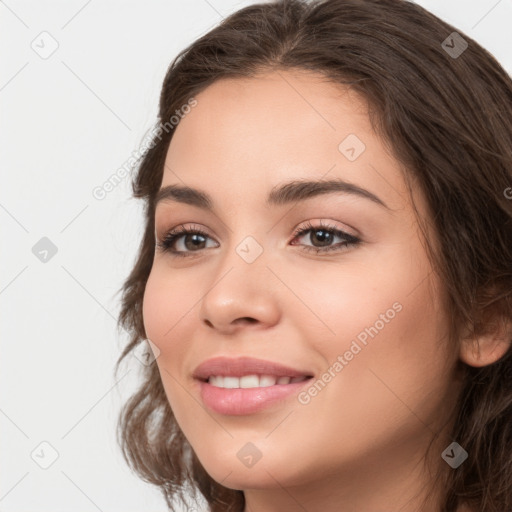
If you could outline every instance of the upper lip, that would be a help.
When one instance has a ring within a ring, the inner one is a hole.
[[[211,376],[228,376],[241,377],[247,375],[269,375],[279,377],[286,376],[290,377],[313,376],[310,372],[292,368],[281,364],[270,361],[248,357],[229,358],[227,357],[216,357],[207,360],[200,364],[193,372],[193,377],[197,379],[206,381]]]

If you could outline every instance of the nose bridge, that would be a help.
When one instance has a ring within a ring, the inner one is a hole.
[[[240,288],[236,293],[241,293],[245,290],[250,294],[254,295],[261,285],[265,285],[265,281],[269,278],[271,274],[267,268],[267,264],[270,256],[268,248],[264,248],[264,243],[261,235],[252,235],[251,234],[236,238],[236,234],[232,233],[232,238],[226,251],[221,254],[215,280],[214,283],[219,283],[213,287],[219,287],[222,281],[226,281],[229,287]],[[261,242],[255,237],[258,236]]]
[[[239,236],[233,229],[228,249],[222,254],[211,282],[201,302],[201,309],[200,314],[203,321],[207,321],[208,325],[220,328],[226,328],[241,318],[250,318],[265,323],[271,322],[276,318],[277,310],[275,301],[276,297],[269,282],[272,278],[272,273],[267,267],[269,256],[262,243],[256,239],[263,236],[250,234]]]
[[[257,213],[257,204],[250,204],[246,203],[244,206],[237,202],[237,207],[234,211],[238,212],[236,216],[229,221],[230,226],[227,240],[225,241],[228,253],[221,256],[226,259],[225,264],[246,267],[248,271],[255,267],[260,268],[268,258],[270,254],[268,251],[270,238],[270,227],[265,222],[265,216]],[[243,215],[239,212],[245,212]]]

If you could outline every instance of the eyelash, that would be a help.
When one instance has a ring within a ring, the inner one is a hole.
[[[325,225],[321,223],[316,226],[308,222],[306,226],[297,229],[293,234],[293,240],[306,234],[311,231],[325,231],[346,240],[335,245],[320,248],[309,246],[302,246],[302,250],[309,252],[324,253],[331,251],[340,251],[351,246],[355,246],[361,242],[359,238],[344,232],[331,225]],[[189,257],[195,253],[201,252],[201,250],[195,251],[176,251],[171,248],[176,240],[182,236],[192,234],[196,234],[206,238],[212,238],[200,228],[193,227],[186,227],[182,225],[173,229],[166,233],[162,241],[157,241],[156,245],[163,251],[177,257]]]

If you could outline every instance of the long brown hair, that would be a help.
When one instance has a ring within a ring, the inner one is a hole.
[[[335,83],[348,84],[368,101],[372,126],[405,169],[404,176],[410,192],[413,179],[425,195],[432,218],[417,219],[424,234],[428,222],[439,236],[440,248],[436,251],[426,238],[428,256],[445,287],[450,317],[450,342],[459,346],[462,331],[469,328],[475,338],[512,319],[512,88],[512,80],[493,56],[468,36],[412,2],[401,0],[284,0],[243,7],[181,52],[171,63],[162,85],[158,120],[160,128],[194,96],[222,77],[253,77],[263,70],[303,69],[318,72]],[[512,512],[512,353],[511,349],[494,364],[477,368],[458,362],[464,383],[453,416],[452,436],[470,456],[456,471],[443,464],[435,480],[442,493],[442,512],[454,512],[464,501],[480,512]],[[202,467],[175,420],[164,391],[156,363],[143,368],[142,383],[120,412],[117,434],[126,461],[141,478],[160,487],[170,509],[187,492],[200,492],[212,512],[243,511],[244,492],[227,488],[214,481]],[[147,152],[141,159],[132,184],[134,197],[144,199],[145,228],[135,265],[122,287],[122,304],[118,324],[131,336],[118,361],[116,367],[146,339],[142,317],[142,303],[145,286],[152,267],[155,246],[154,231],[155,196],[162,182],[166,153],[175,128],[158,129]]]

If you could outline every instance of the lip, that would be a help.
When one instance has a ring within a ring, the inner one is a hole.
[[[246,357],[231,358],[225,357],[216,357],[207,360],[200,364],[193,372],[193,377],[199,380],[206,381],[209,376],[216,375],[240,377],[253,374],[264,375],[271,375],[276,377],[285,376],[291,377],[314,376],[310,371],[305,371],[293,368],[277,363],[261,359]]]
[[[236,416],[256,413],[295,395],[304,387],[309,384],[313,375],[310,371],[304,371],[265,360],[246,357],[233,358],[217,357],[208,360],[200,364],[193,373],[193,377],[199,383],[201,399],[206,407],[219,414]],[[252,374],[263,375],[298,377],[304,376],[309,377],[303,381],[289,384],[278,384],[266,387],[250,388],[236,388],[232,389],[216,387],[206,382],[209,376],[218,375],[239,377]]]

